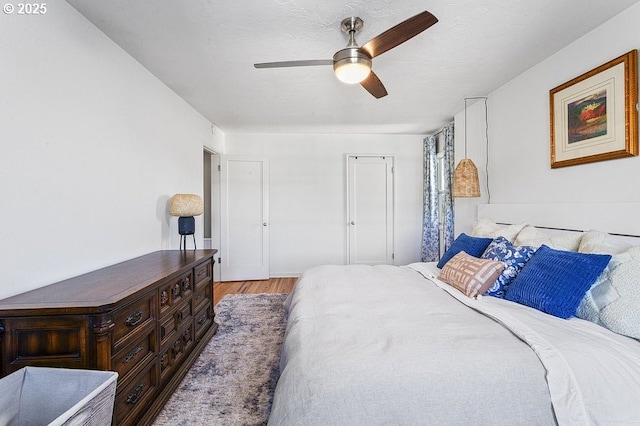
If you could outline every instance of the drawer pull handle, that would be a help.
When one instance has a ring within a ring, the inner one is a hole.
[[[130,392],[127,398],[126,403],[128,404],[135,405],[140,399],[142,395],[144,388],[144,384],[140,383]]]
[[[175,357],[179,354],[181,350],[180,345],[180,340],[176,340],[173,345],[172,350],[174,357]]]
[[[162,290],[160,298],[161,306],[165,306],[167,303],[169,299],[168,293],[167,290]]]
[[[206,322],[207,318],[206,315],[203,315],[198,321],[198,325],[201,325]]]
[[[178,315],[178,322],[180,322],[180,324],[183,320],[183,312],[181,311],[179,311],[177,317]]]
[[[182,280],[182,287],[184,292],[190,290],[190,279],[191,278],[187,277]]]
[[[204,294],[198,293],[195,298],[196,298],[196,301],[200,301],[198,300],[202,299],[203,295]]]
[[[166,353],[164,353],[161,358],[161,362],[160,360],[161,365],[161,369],[164,370],[168,365],[168,354]]]
[[[143,311],[141,310],[137,310],[129,315],[125,320],[125,324],[130,327],[134,327],[138,325],[142,321],[143,317]]]
[[[143,350],[142,346],[137,346],[139,347],[134,348],[127,356],[124,361],[124,363],[125,365],[129,363],[132,359],[136,357],[138,353],[139,353]]]

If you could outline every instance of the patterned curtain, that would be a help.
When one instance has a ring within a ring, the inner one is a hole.
[[[438,261],[440,256],[439,219],[438,196],[437,161],[437,148],[436,150],[437,137],[433,135],[425,138],[423,142],[424,146],[423,161],[424,161],[423,188],[424,193],[423,200],[423,227],[421,257],[421,262],[429,262]]]
[[[426,262],[439,261],[441,252],[440,248],[442,244],[445,251],[450,247],[454,239],[454,213],[453,208],[452,185],[454,166],[454,124],[450,123],[442,129],[443,151],[443,193],[438,193],[438,178],[437,139],[435,135],[429,136],[424,139],[424,166],[423,185],[424,191],[423,226],[421,256],[421,261]],[[443,230],[441,242],[440,224]]]
[[[442,223],[443,227],[443,251],[448,250],[454,241],[454,202],[452,194],[454,167],[454,123],[452,122],[443,128],[442,133],[442,137],[444,141],[444,159],[443,163],[444,191],[441,198],[443,205],[442,209],[443,213]]]

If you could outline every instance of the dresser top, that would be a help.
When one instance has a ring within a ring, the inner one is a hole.
[[[135,296],[139,292],[165,279],[180,275],[201,262],[210,258],[218,251],[212,248],[203,250],[172,250],[158,251],[36,289],[4,299],[0,300],[1,315],[6,316],[27,314],[33,310],[50,310],[52,314],[100,313],[109,310],[114,304]]]

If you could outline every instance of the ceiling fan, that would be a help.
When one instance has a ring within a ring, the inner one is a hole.
[[[372,95],[377,98],[386,96],[387,92],[384,86],[372,69],[372,59],[412,38],[438,22],[437,18],[427,10],[404,21],[385,31],[359,47],[355,39],[355,34],[362,29],[363,21],[357,17],[350,17],[343,20],[341,24],[341,30],[349,35],[349,41],[346,48],[340,50],[333,55],[333,59],[319,60],[305,60],[259,63],[253,64],[257,68],[271,68],[328,65],[333,65],[334,71],[338,79],[349,84],[359,83]]]

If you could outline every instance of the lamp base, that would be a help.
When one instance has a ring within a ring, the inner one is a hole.
[[[180,250],[186,250],[187,235],[185,234],[181,234],[180,237]],[[190,234],[193,236],[194,250],[196,250],[197,249],[196,244],[195,236],[194,234]]]
[[[178,222],[178,231],[180,235],[180,249],[186,250],[186,235],[192,235],[194,244],[194,251],[196,249],[195,232],[195,218],[192,216],[180,216]]]
[[[180,216],[178,222],[178,231],[180,235],[191,235],[195,233],[195,218],[192,216]]]

